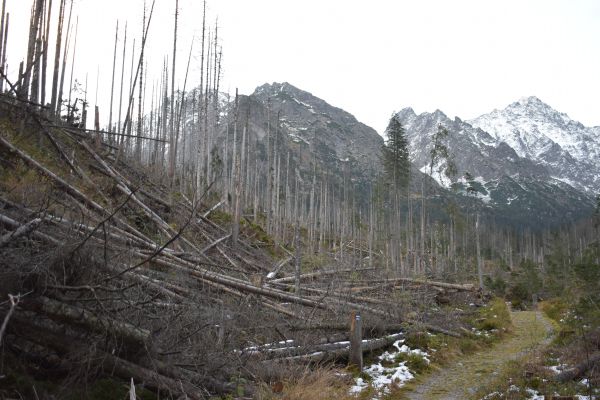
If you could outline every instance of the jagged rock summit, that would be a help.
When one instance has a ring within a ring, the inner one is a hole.
[[[469,121],[464,121],[459,118],[450,119],[439,110],[417,114],[410,108],[403,109],[395,115],[406,129],[413,164],[424,173],[432,173],[432,177],[445,188],[464,189],[463,173],[470,172],[479,184],[478,198],[490,207],[503,214],[521,215],[525,218],[535,210],[549,219],[558,218],[565,221],[589,213],[593,203],[591,197],[600,191],[600,139],[598,127],[589,128],[554,109],[536,97],[527,97],[513,103],[501,110],[496,110]],[[444,170],[444,164],[430,167],[430,154],[432,138],[441,123],[449,132],[447,144],[459,172],[455,178],[448,178],[438,171]]]
[[[269,102],[273,115],[280,114],[281,127],[292,141],[308,148],[320,159],[327,164],[332,165],[343,163],[355,164],[363,169],[372,170],[377,169],[379,164],[378,156],[383,140],[374,129],[360,122],[351,114],[339,108],[333,106],[321,99],[288,83],[279,83],[265,84],[257,88],[251,96],[267,107]]]
[[[586,127],[579,122],[573,120],[566,114],[557,111],[536,97],[530,96],[513,103],[501,110],[495,110],[489,113],[468,121],[474,127],[480,128],[490,134],[497,144],[503,142],[507,144],[521,157],[535,162],[545,167],[553,178],[560,180],[586,192],[598,192],[600,188],[600,131],[599,127]]]

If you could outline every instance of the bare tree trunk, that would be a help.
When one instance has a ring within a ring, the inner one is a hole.
[[[76,22],[75,32],[75,36],[73,50],[70,75],[69,92],[69,97],[68,102],[69,106],[68,113],[72,116],[68,120],[72,121],[74,117],[73,118],[74,110],[74,105],[71,105],[72,93],[73,85],[73,81],[75,62],[75,58],[77,45],[78,27],[78,16]]]
[[[176,152],[174,117],[175,81],[177,40],[178,19],[179,9],[179,0],[176,0],[175,11],[174,33],[173,46],[172,74],[171,91],[170,118],[170,144],[169,155],[170,153],[169,172],[170,183],[171,185],[175,174]]]
[[[234,181],[235,189],[233,206],[234,210],[234,218],[232,230],[232,240],[234,244],[237,243],[238,238],[239,234],[240,225],[240,202],[241,186],[240,177],[241,173],[240,168],[240,158],[237,154],[235,140],[236,142],[237,136],[238,117],[239,111],[238,94],[238,90],[236,89],[235,111],[234,122]]]
[[[123,93],[124,80],[124,76],[126,57],[127,35],[127,20],[126,23],[124,33],[124,39],[122,57],[122,68],[121,75],[119,103],[118,124],[117,132],[121,132],[122,111]]]
[[[36,0],[32,10],[27,56],[25,68],[25,75],[22,82],[22,92],[25,98],[28,98],[32,74],[34,69],[34,63],[37,63],[36,54],[36,49],[38,41],[38,32],[40,28],[40,23],[43,12],[44,0]]]
[[[141,47],[140,62],[140,74],[138,96],[138,110],[137,133],[134,156],[136,162],[141,163],[141,154],[142,148],[141,137],[143,134],[143,126],[142,109],[143,103],[142,99],[143,93],[143,83],[144,71],[143,67],[144,53],[144,46]],[[142,27],[142,36],[144,36],[145,27],[146,19],[146,5],[144,0],[143,20]]]
[[[211,148],[211,133],[208,129],[208,108],[210,88],[210,77],[212,56],[211,53],[212,49],[211,42],[211,35],[209,32],[208,42],[209,44],[208,49],[206,71],[206,83],[204,91],[203,112],[203,118],[204,142],[204,165],[205,181],[208,182],[212,179],[210,177],[211,173],[210,169],[211,160],[211,156],[210,152]],[[243,163],[241,167],[243,170]]]
[[[300,231],[300,227],[299,220],[296,220],[295,231],[295,248],[296,252],[295,257],[295,293],[300,296],[300,286],[301,264],[301,250]]]
[[[65,4],[66,0],[60,0],[59,18],[57,32],[55,54],[54,67],[52,88],[51,107],[51,114],[55,114],[57,109],[59,76],[60,62],[61,49],[62,41],[62,34],[64,15]]]
[[[62,103],[63,99],[63,94],[65,74],[66,68],[66,62],[68,55],[68,51],[70,39],[71,25],[71,20],[73,4],[73,0],[71,0],[70,4],[70,8],[67,27],[67,34],[65,42],[65,46],[63,56],[61,73],[59,86],[58,89],[57,112],[58,116],[60,116]],[[97,98],[97,92],[96,95]]]
[[[109,117],[108,130],[113,131],[112,121],[113,113],[114,88],[115,77],[117,54],[117,50],[119,27],[119,23],[117,19],[115,32],[115,36],[113,58],[113,63],[111,83],[110,105],[109,110]],[[109,143],[112,144],[113,142],[113,136],[109,134]]]
[[[206,6],[206,1],[204,0],[203,5],[202,33],[201,46],[200,88],[199,87],[198,122],[198,133],[196,145],[196,155],[195,153],[196,161],[196,189],[199,194],[200,192],[201,182],[203,174],[202,175],[203,157],[203,147],[201,146],[203,138],[202,123],[201,124],[202,118],[203,103],[202,99],[203,95],[204,75],[204,66],[205,44],[205,28]]]
[[[186,72],[184,80],[184,85],[183,90],[181,94],[180,108],[179,109],[177,122],[175,142],[175,153],[177,153],[178,142],[180,130],[182,122],[182,118],[184,119],[183,124],[185,121],[184,117],[186,100],[185,98],[188,75],[191,58],[194,42],[192,39],[187,65]],[[185,157],[185,147],[182,155]],[[185,137],[184,139],[184,145],[185,143]]]
[[[478,281],[480,290],[481,289],[483,289],[483,279],[482,262],[480,252],[480,246],[479,223],[479,213],[477,213],[476,218],[476,223],[475,227],[476,233],[476,245],[477,263]]]
[[[270,116],[271,108],[271,101],[269,97],[267,100],[267,187],[266,220],[266,229],[268,233],[270,229],[271,219],[271,209],[272,201],[271,203],[272,181],[272,165],[271,160],[272,156],[271,139],[271,114]]]
[[[48,47],[49,39],[51,22],[52,0],[49,0],[47,8],[46,25],[46,29],[44,34],[43,43],[42,65],[41,78],[41,86],[40,103],[45,106],[46,100],[47,71],[48,55]]]
[[[2,62],[5,49],[4,39],[5,33],[5,28],[6,6],[6,0],[3,0],[2,3],[1,15],[0,20],[0,62]],[[0,64],[0,70],[3,71],[4,67],[3,62],[1,66]],[[48,14],[48,25],[49,27],[50,14]],[[51,7],[51,1],[53,0],[50,0],[50,9]],[[47,38],[47,33],[46,36]]]
[[[2,44],[2,50],[0,58],[1,65],[0,66],[0,72],[5,73],[6,65],[6,55],[7,43],[9,28],[9,20],[10,15],[6,12],[6,19],[4,27],[3,41]],[[4,93],[3,92],[4,79],[0,79],[0,93]],[[4,17],[4,12],[3,15]]]

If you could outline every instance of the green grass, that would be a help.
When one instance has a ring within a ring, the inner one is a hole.
[[[503,299],[499,298],[493,298],[487,305],[479,309],[478,315],[473,324],[475,328],[484,331],[491,331],[496,330],[501,333],[509,331],[511,326],[511,320],[510,313]]]
[[[411,353],[398,353],[395,357],[395,362],[397,363],[406,362],[406,365],[413,374],[421,374],[429,369],[429,364],[422,355]]]

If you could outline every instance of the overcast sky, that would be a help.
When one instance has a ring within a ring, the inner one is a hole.
[[[208,17],[211,26],[218,15],[220,43],[223,47],[223,89],[248,94],[265,82],[288,82],[354,114],[360,120],[382,133],[392,112],[410,106],[417,112],[441,110],[451,117],[472,118],[496,108],[502,108],[523,96],[536,95],[556,109],[589,126],[600,125],[600,0],[371,0],[367,2],[358,0],[209,0]],[[75,74],[82,82],[88,72],[89,98],[94,101],[97,71],[100,64],[99,101],[101,114],[107,114],[113,53],[115,22],[129,23],[129,44],[134,34],[140,42],[143,0],[75,0],[73,22],[79,15],[79,38]],[[156,78],[162,69],[163,57],[171,52],[175,0],[158,0],[148,40],[150,75]],[[24,52],[32,0],[7,0],[7,8],[11,15],[9,43],[9,72],[13,73]],[[191,38],[201,32],[201,0],[180,0],[181,13],[177,79],[182,86]],[[190,81],[194,86],[199,80],[199,46],[196,40]]]

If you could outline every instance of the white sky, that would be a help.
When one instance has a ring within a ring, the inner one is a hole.
[[[208,17],[212,26],[218,14],[223,55],[223,89],[248,94],[265,82],[286,81],[354,114],[359,120],[382,132],[392,112],[410,106],[417,112],[441,110],[451,117],[471,118],[505,106],[523,96],[536,95],[556,109],[589,126],[600,125],[600,0],[369,0],[208,0]],[[89,99],[94,100],[98,64],[101,70],[99,102],[101,114],[105,119],[108,109],[115,23],[129,21],[129,44],[134,33],[140,43],[142,0],[75,0],[74,14],[79,15],[80,25],[75,75],[82,81],[89,72]],[[157,77],[162,69],[163,57],[172,51],[174,0],[158,0],[148,43],[151,76]],[[31,0],[7,0],[7,9],[11,14],[11,30],[9,38],[9,72],[13,74],[25,50]],[[202,0],[180,0],[181,13],[177,79],[182,86],[191,36],[200,33]],[[189,86],[199,83],[199,46],[195,47]]]

